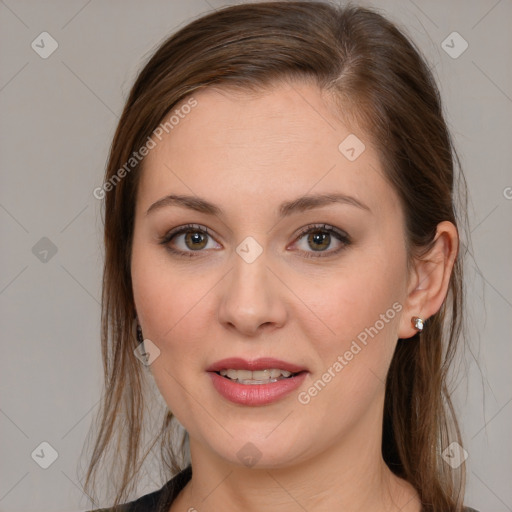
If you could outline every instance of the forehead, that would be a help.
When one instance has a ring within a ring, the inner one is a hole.
[[[369,138],[362,132],[353,133],[350,127],[344,124],[329,97],[313,84],[286,83],[258,93],[207,88],[192,95],[197,104],[191,109],[183,109],[177,123],[159,140],[155,138],[156,146],[146,157],[140,187],[143,198],[154,201],[170,191],[205,196],[217,203],[233,202],[240,206],[249,198],[257,195],[266,201],[294,198],[310,191],[349,193],[364,202],[363,196],[382,195],[384,187],[392,195],[392,190],[383,176],[378,157]],[[173,111],[180,110],[180,104]],[[391,198],[393,205],[396,198]]]

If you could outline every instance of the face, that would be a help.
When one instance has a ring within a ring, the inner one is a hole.
[[[403,217],[397,194],[385,179],[376,153],[365,133],[356,133],[364,148],[352,137],[339,147],[352,132],[333,113],[333,106],[315,85],[305,84],[277,85],[272,91],[254,95],[207,89],[193,95],[197,103],[148,154],[138,190],[131,270],[136,311],[144,336],[161,351],[149,368],[167,405],[189,433],[192,453],[240,466],[253,453],[261,467],[284,467],[350,446],[359,449],[380,435],[385,379],[399,333],[402,305],[407,296],[407,259]],[[230,373],[234,377],[254,383],[240,383],[209,370],[216,369],[282,369],[291,365],[292,376],[260,384],[269,373]],[[300,197],[338,195],[338,201],[297,201]],[[189,202],[170,201],[157,202],[169,195],[191,197]],[[279,359],[253,367],[250,363],[261,358]],[[240,362],[216,363],[227,358],[242,358]],[[217,208],[213,213],[203,206],[205,201]]]

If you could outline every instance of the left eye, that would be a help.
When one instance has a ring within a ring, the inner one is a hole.
[[[344,233],[331,226],[325,225],[319,226],[310,226],[301,231],[297,239],[298,240],[305,239],[306,244],[306,249],[300,249],[309,254],[305,257],[322,257],[324,254],[313,254],[316,253],[327,253],[329,255],[336,254],[350,243],[349,237]],[[341,246],[337,249],[329,251],[324,250],[331,245],[333,235],[339,241]],[[313,253],[310,253],[307,248],[313,248]]]

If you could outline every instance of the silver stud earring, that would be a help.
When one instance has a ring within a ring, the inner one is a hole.
[[[424,326],[424,321],[422,318],[416,317],[412,317],[411,321],[414,328],[418,330],[420,332],[423,330]]]

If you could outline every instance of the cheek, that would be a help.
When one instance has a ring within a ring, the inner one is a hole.
[[[150,366],[150,371],[161,394],[168,406],[188,430],[194,426],[187,423],[188,413],[195,403],[183,389],[193,389],[194,372],[200,372],[202,368],[201,363],[204,357],[205,329],[199,326],[200,318],[205,318],[204,305],[205,286],[198,285],[197,277],[192,276],[188,273],[177,270],[169,271],[169,264],[161,261],[161,256],[156,252],[148,248],[136,248],[132,256],[132,283],[136,308],[145,339],[151,340],[161,352]]]
[[[371,404],[377,404],[383,397],[387,374],[396,343],[400,314],[402,306],[392,289],[393,272],[372,274],[342,278],[330,286],[323,302],[323,312],[318,315],[327,319],[325,323],[336,333],[319,337],[318,331],[303,325],[303,329],[309,329],[307,336],[314,348],[317,361],[314,374],[306,385],[304,392],[298,397],[300,404],[308,404],[303,411],[310,411],[310,416],[324,426],[324,436],[335,438],[341,429],[349,429],[362,417],[370,411],[377,411]],[[333,417],[339,418],[339,422],[332,422]]]
[[[312,324],[309,330],[309,337],[316,340],[317,350],[325,367],[331,366],[341,355],[348,363],[343,373],[347,376],[371,371],[379,376],[385,375],[392,357],[398,333],[401,312],[405,298],[405,271],[406,265],[405,252],[394,251],[393,259],[389,257],[388,247],[358,255],[350,264],[327,280],[322,292],[318,291],[310,294],[309,301],[311,307],[323,321],[322,331],[325,336],[315,336]],[[318,329],[318,321],[315,317],[316,326]]]
[[[208,307],[208,291],[215,286],[216,278],[206,271],[193,273],[187,270],[185,265],[171,267],[164,251],[160,247],[154,248],[135,244],[132,256],[132,283],[136,309],[143,332],[144,337],[155,343],[164,357],[156,364],[151,365],[158,369],[164,360],[167,370],[172,371],[176,368],[182,368],[185,363],[190,368],[197,367],[202,358],[201,350],[208,341],[205,337],[208,332],[207,325],[211,326],[212,312],[204,310]]]

